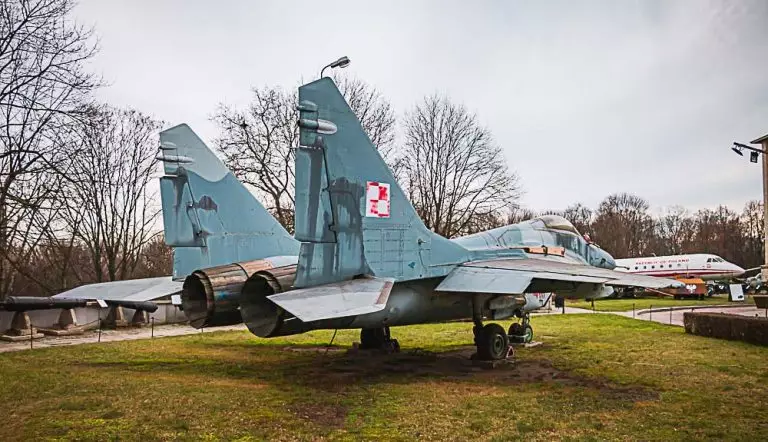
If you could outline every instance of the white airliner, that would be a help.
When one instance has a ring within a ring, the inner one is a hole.
[[[725,280],[743,275],[746,270],[715,255],[709,254],[688,254],[686,255],[663,256],[617,259],[615,270],[645,275],[684,278],[699,278],[705,280]]]

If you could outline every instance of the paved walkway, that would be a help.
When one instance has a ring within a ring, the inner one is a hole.
[[[693,311],[697,312],[714,313],[722,313],[754,317],[766,317],[766,309],[759,309],[753,305],[751,306],[740,306],[736,307],[730,305],[726,307],[720,306],[711,306],[693,309],[689,308],[677,309],[661,309],[657,310],[655,309],[651,312],[644,310],[636,314],[636,319],[643,320],[650,320],[660,323],[678,326],[683,326],[684,313]],[[632,318],[632,312],[619,312],[618,314]]]
[[[144,339],[155,337],[163,337],[189,335],[215,331],[246,330],[246,326],[242,324],[231,326],[226,326],[200,330],[184,324],[177,324],[173,325],[156,325],[153,332],[151,327],[116,329],[118,330],[102,330],[100,342],[109,342]],[[99,342],[99,334],[97,330],[88,330],[83,335],[75,336],[67,336],[57,337],[49,336],[32,341],[33,349],[41,348],[83,344]],[[25,350],[30,350],[30,342],[26,341],[9,343],[0,341],[0,353]]]
[[[749,306],[743,306],[735,304],[720,306],[691,306],[653,309],[652,311],[644,310],[620,312],[602,311],[595,311],[588,309],[573,308],[565,306],[565,314],[612,314],[640,320],[653,321],[658,323],[678,326],[683,327],[684,313],[694,311],[699,312],[736,314],[739,315],[753,317],[768,317],[765,309],[759,309],[753,305]],[[533,316],[552,314],[563,314],[561,309],[552,310],[539,313],[534,313]]]

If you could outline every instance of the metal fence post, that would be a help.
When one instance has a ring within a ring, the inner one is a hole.
[[[633,307],[632,309],[633,315],[633,319],[635,319],[635,303],[633,303]]]
[[[669,314],[669,323],[671,326],[672,322],[672,310],[670,307]]]
[[[33,349],[33,343],[34,335],[33,328],[31,320],[30,319],[30,324],[29,328],[30,334],[30,349]]]
[[[650,305],[649,308],[649,321],[653,320],[652,319],[652,305]]]
[[[154,324],[155,318],[153,317],[155,316],[151,317],[151,339],[155,338],[154,337]]]
[[[98,323],[99,327],[98,328],[98,338],[97,342],[101,343],[102,325],[102,321],[99,313]]]

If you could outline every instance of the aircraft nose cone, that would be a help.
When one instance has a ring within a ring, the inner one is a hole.
[[[736,276],[739,276],[744,274],[746,270],[737,265],[733,265],[734,269],[734,270],[736,273],[735,277]]]

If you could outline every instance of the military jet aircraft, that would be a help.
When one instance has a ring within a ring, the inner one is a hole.
[[[185,124],[161,132],[160,155],[166,175],[160,179],[166,242],[175,248],[173,278],[94,285],[58,296],[63,297],[146,300],[176,291],[182,278],[182,308],[195,328],[244,322],[256,336],[266,337],[290,335],[316,329],[361,329],[362,348],[397,348],[397,341],[391,338],[390,326],[472,318],[479,358],[500,359],[506,356],[510,337],[530,340],[532,333],[527,313],[542,306],[547,299],[533,294],[547,292],[588,299],[610,295],[613,286],[665,287],[680,284],[673,280],[614,272],[615,260],[606,252],[583,238],[565,218],[551,215],[451,240],[441,237],[424,226],[331,79],[325,78],[300,87],[300,145],[296,151],[296,197],[295,238],[291,237],[206,146]],[[498,320],[516,316],[524,319],[507,330],[494,323],[483,325],[483,319]]]
[[[616,264],[610,254],[585,240],[567,219],[551,215],[451,240],[438,235],[426,228],[332,80],[326,77],[299,87],[300,143],[296,150],[296,193],[295,238],[302,242],[296,266],[256,271],[244,284],[239,300],[242,318],[252,333],[262,337],[289,335],[316,329],[361,329],[362,347],[397,347],[389,332],[393,326],[472,318],[478,358],[492,360],[507,357],[509,335],[523,335],[530,327],[527,320],[532,293],[551,292],[582,298],[595,298],[610,295],[613,286],[635,286],[657,288],[680,285],[678,281],[612,271]],[[508,331],[494,323],[483,325],[485,319],[498,320],[515,316],[525,320]],[[185,283],[184,297],[199,297],[190,290],[201,290],[194,273]]]

